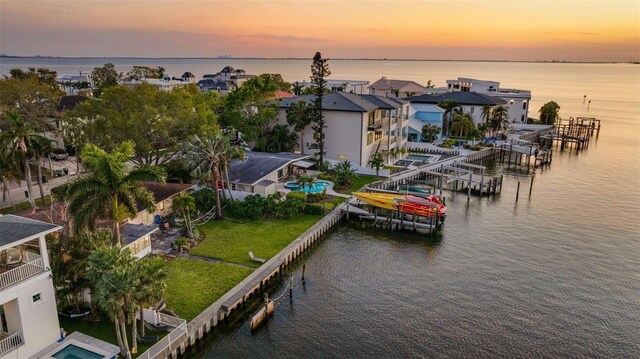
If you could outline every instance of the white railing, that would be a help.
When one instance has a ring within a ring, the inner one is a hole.
[[[0,289],[3,289],[45,271],[44,263],[42,257],[36,254],[25,251],[27,262],[22,264],[15,268],[9,270],[0,274]]]
[[[160,340],[146,351],[139,355],[137,359],[151,359],[166,358],[170,356],[166,352],[168,348],[169,352],[173,349],[171,347],[176,341],[180,340],[187,335],[187,322],[183,319],[171,316],[159,312],[159,319],[161,323],[166,324],[175,328],[166,336]]]
[[[1,340],[0,341],[0,356],[1,356],[7,353],[24,344],[24,340],[23,338],[22,331],[19,331]]]

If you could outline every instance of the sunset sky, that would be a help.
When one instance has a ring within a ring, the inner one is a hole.
[[[139,0],[135,1],[99,0],[65,1],[0,0],[0,53],[16,55],[90,56],[189,57],[228,55],[240,57],[310,57],[313,52],[322,51],[325,56],[335,58],[396,58],[526,60],[614,61],[640,61],[640,1],[492,1],[311,1],[307,0],[289,1],[191,1],[177,0],[161,1]]]

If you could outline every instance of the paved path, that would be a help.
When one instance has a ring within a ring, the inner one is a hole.
[[[218,263],[237,267],[249,269],[255,272],[256,268],[251,266],[239,263],[231,262],[224,261],[220,259],[200,256],[194,255],[187,253],[174,253],[173,256],[180,258],[186,258],[204,261],[212,263]]]

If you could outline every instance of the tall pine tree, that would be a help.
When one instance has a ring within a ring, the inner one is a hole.
[[[313,154],[318,158],[320,166],[322,165],[326,154],[325,143],[325,131],[326,125],[322,111],[322,104],[326,86],[326,82],[325,78],[331,74],[328,67],[327,59],[323,59],[320,52],[317,52],[314,57],[311,69],[312,72],[311,79],[315,96],[312,106],[312,113],[313,123],[312,128],[314,132],[316,142],[309,146],[317,151]]]

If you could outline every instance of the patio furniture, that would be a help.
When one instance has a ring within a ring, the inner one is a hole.
[[[12,266],[16,266],[22,263],[23,257],[22,252],[19,250],[15,248],[11,248],[6,251],[6,259],[5,266],[7,267]]]
[[[261,263],[265,263],[266,260],[264,259],[255,257],[252,251],[249,251],[248,253],[251,260]]]

